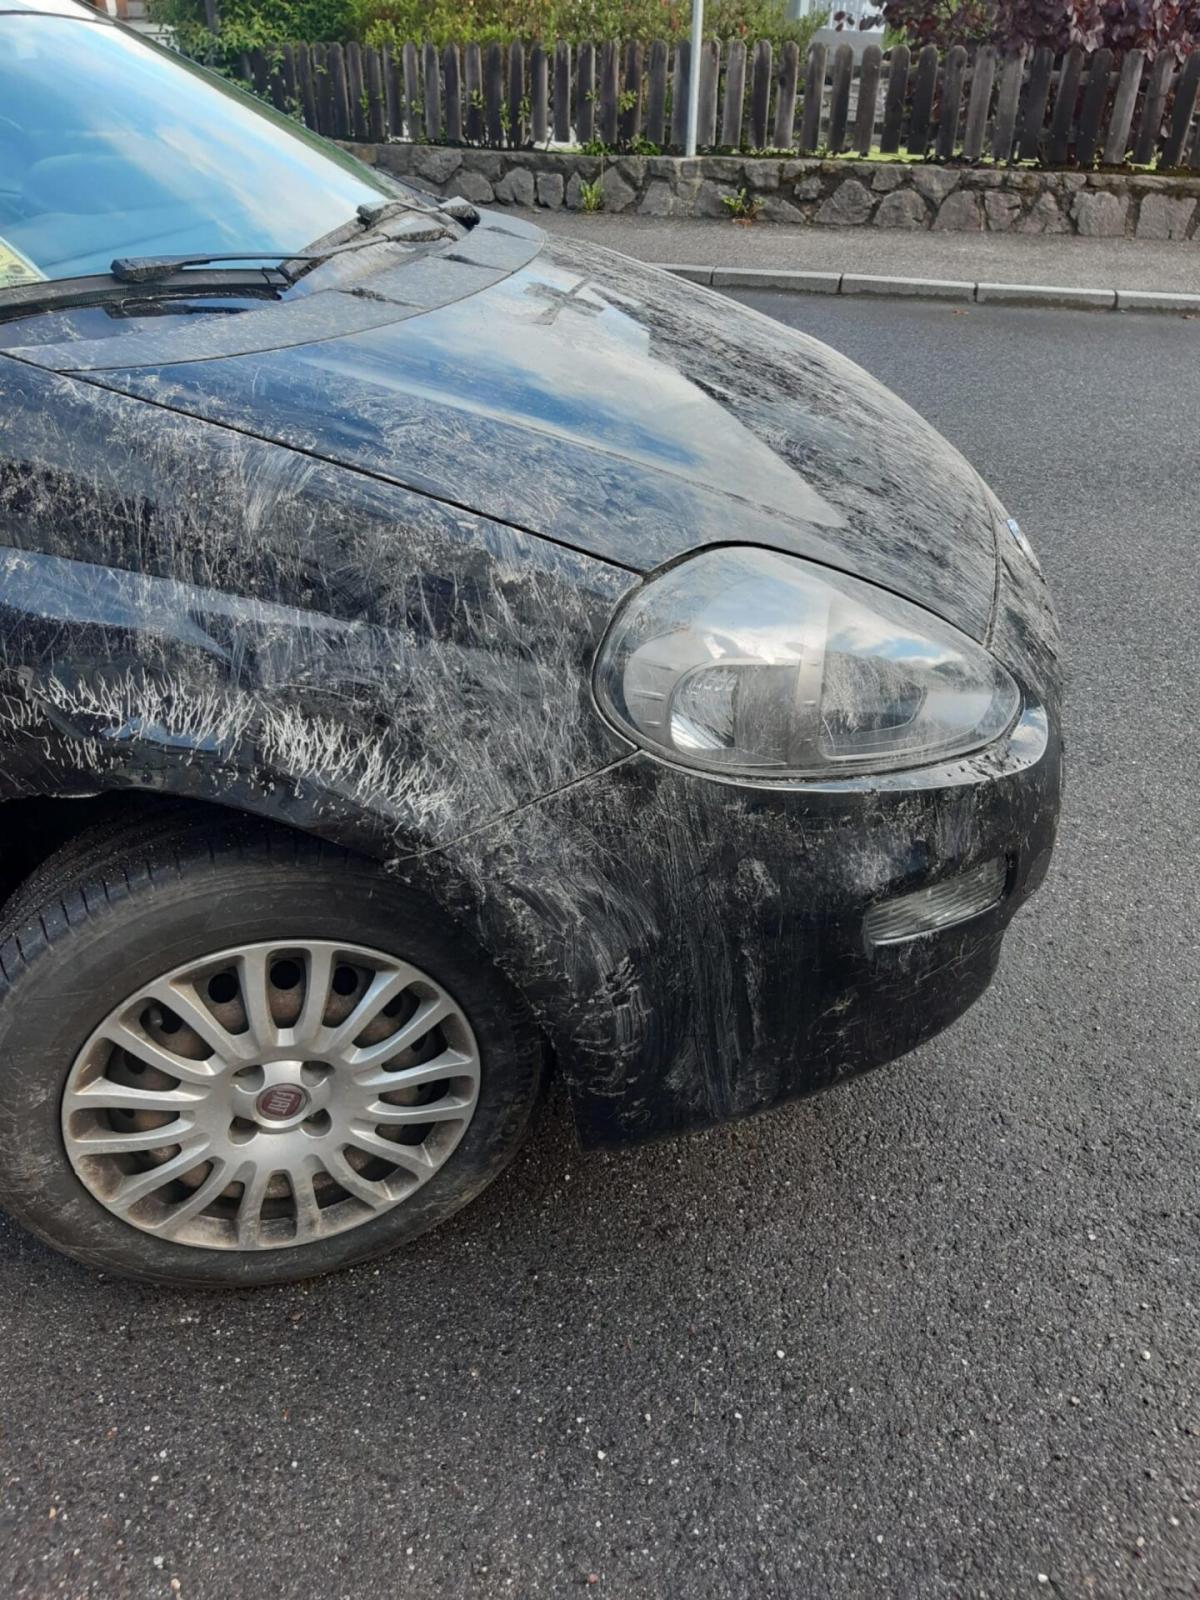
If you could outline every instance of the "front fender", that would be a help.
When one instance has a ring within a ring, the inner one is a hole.
[[[505,593],[495,571],[491,596],[480,582],[483,548],[475,548],[470,596],[444,597],[440,622],[351,620],[163,578],[28,551],[0,550],[0,792],[8,797],[139,787],[208,800],[287,822],[388,860],[434,848],[604,766],[624,749],[591,709],[587,686],[590,655],[609,606],[593,607],[591,593],[533,563],[510,571]],[[445,585],[446,574],[414,573],[414,585]]]
[[[38,795],[134,786],[197,795],[335,834],[384,859],[444,843],[606,764],[622,746],[597,715],[590,695],[590,664],[612,610],[634,579],[627,571],[413,491],[242,433],[0,355],[0,793]]]

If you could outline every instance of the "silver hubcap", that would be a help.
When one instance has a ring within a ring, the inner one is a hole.
[[[63,1097],[62,1126],[68,1156],[79,1179],[99,1202],[134,1227],[177,1243],[207,1248],[270,1249],[306,1244],[362,1224],[407,1198],[441,1167],[460,1140],[476,1108],[481,1073],[475,1039],[461,1007],[432,979],[414,966],[374,950],[322,941],[253,944],[225,950],[157,979],[117,1006],[89,1039],[72,1065]]]

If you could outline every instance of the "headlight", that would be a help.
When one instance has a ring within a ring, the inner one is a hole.
[[[746,546],[705,551],[646,583],[618,614],[597,658],[596,687],[601,706],[635,741],[682,764],[730,774],[810,777],[875,772],[945,760],[984,746],[1007,730],[1020,708],[1020,691],[1002,665],[967,636],[931,613],[878,587],[797,558]]]

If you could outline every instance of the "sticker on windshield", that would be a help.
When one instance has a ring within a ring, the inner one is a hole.
[[[45,275],[25,256],[0,235],[0,290],[45,281]]]

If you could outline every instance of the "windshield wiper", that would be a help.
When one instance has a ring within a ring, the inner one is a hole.
[[[237,250],[226,253],[164,255],[114,258],[107,273],[64,279],[39,280],[0,290],[0,322],[35,311],[70,308],[109,299],[131,286],[173,295],[218,294],[276,297],[289,289],[312,268],[338,256],[390,244],[414,245],[454,237],[454,224],[469,230],[479,222],[480,214],[470,202],[454,197],[442,201],[430,196],[430,204],[391,199],[360,206],[354,218],[298,252]],[[387,224],[398,220],[404,213],[413,218],[414,226],[387,231]]]
[[[229,254],[152,256],[119,258],[112,260],[110,271],[112,278],[121,283],[141,284],[161,281],[187,269],[225,263],[265,260],[286,262],[297,261],[315,262],[325,258],[317,255],[297,255],[284,251],[241,251]],[[293,280],[282,266],[243,269],[261,275],[264,282],[272,286],[287,286]]]
[[[274,267],[245,268],[260,275],[267,286],[290,287],[297,275],[290,270],[294,263],[319,264],[334,255],[366,247],[369,241],[361,237],[404,214],[427,220],[425,227],[418,225],[393,237],[395,243],[421,243],[445,236],[447,220],[471,228],[479,221],[479,213],[468,201],[453,198],[427,206],[395,199],[358,206],[350,238],[338,237],[348,231],[346,225],[317,242],[319,251],[238,251],[220,254],[125,257],[114,259],[110,268],[112,278],[120,283],[149,284],[163,281],[194,268],[262,260],[282,263]]]

